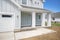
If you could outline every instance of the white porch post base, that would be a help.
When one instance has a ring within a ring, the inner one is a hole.
[[[47,21],[47,26],[51,26],[51,14],[49,14],[51,13],[47,14],[47,18],[48,16]]]
[[[35,27],[36,21],[36,13],[34,12],[32,12],[32,27]]]
[[[44,27],[45,27],[45,13],[42,13],[41,18],[41,26]]]

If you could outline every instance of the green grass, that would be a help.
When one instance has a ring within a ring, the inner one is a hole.
[[[60,23],[56,22],[57,23],[53,22],[52,21],[52,26],[60,26]]]

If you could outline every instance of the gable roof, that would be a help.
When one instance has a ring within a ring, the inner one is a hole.
[[[33,10],[37,9],[35,10],[40,11],[38,10],[42,11],[44,13],[55,13],[51,11],[46,9],[41,8],[37,8],[25,6],[20,5],[13,0],[10,0],[13,4],[17,6],[17,9],[18,7],[21,11],[22,9],[25,10],[22,8],[26,8],[24,9],[28,8],[32,8]]]
[[[20,5],[13,0],[8,0],[10,1],[20,9],[22,7]]]

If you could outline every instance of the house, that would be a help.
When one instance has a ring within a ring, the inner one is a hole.
[[[60,12],[55,12],[57,13],[52,13],[52,21],[59,22],[60,22]],[[54,17],[54,21],[53,19]]]
[[[55,31],[53,31],[48,29],[42,28],[39,27],[51,27],[51,13],[53,13],[53,12],[43,8],[45,0],[0,0],[0,40],[16,40],[14,39],[19,40],[25,38],[26,38],[39,35],[50,33]],[[27,31],[22,31],[21,33],[21,30],[25,29],[23,30],[27,29],[30,30],[28,29],[33,29],[35,30]],[[47,23],[46,21],[47,19]]]
[[[43,27],[51,27],[51,14],[52,12],[48,10],[43,8],[44,6],[44,4],[45,0],[0,0],[0,32],[9,31],[14,31],[14,29],[15,29],[28,28],[26,27],[30,28]],[[45,21],[45,17],[47,13],[47,25],[44,24],[46,24]]]

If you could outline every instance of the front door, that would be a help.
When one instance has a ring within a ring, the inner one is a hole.
[[[42,14],[38,13],[36,15],[36,25],[39,26],[41,25],[41,15]]]

